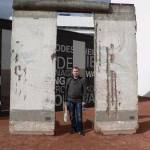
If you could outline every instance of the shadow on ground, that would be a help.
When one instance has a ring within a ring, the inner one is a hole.
[[[60,122],[58,121],[54,122],[56,123],[55,129],[56,127],[55,134],[57,136],[62,135],[70,132],[71,126],[70,124],[68,125],[69,124],[65,125],[60,124]],[[93,130],[94,125],[93,122],[87,119],[87,120],[83,122],[83,125],[85,134]]]

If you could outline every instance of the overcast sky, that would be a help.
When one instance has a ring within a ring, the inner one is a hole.
[[[11,16],[12,12],[12,8],[11,10],[12,6],[12,0],[0,0],[0,18],[7,19]]]
[[[149,42],[150,43],[149,39],[150,39],[149,34],[150,36],[150,1],[148,0],[111,0],[112,3],[128,3],[135,4],[136,9],[137,23],[137,40],[138,64],[138,75],[139,81],[138,79],[139,94],[142,95],[143,95],[150,91],[150,46]],[[11,15],[11,10],[12,0],[0,0],[0,18],[9,18]]]

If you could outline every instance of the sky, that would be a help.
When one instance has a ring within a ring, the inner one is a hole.
[[[138,71],[138,91],[139,95],[144,95],[150,91],[150,43],[149,39],[150,31],[150,9],[150,1],[148,0],[111,0],[112,3],[126,3],[135,4],[136,9],[137,23],[137,51],[138,59],[137,57]],[[9,18],[11,14],[11,10],[12,0],[0,0],[0,16],[2,19],[2,16],[6,18]],[[6,11],[7,10],[9,11]]]
[[[12,0],[0,0],[0,18],[1,18],[5,19],[10,17],[12,13],[12,8],[11,10],[12,4]]]

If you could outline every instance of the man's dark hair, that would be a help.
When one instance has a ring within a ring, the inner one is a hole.
[[[78,69],[80,72],[80,68],[78,66],[74,66],[72,69],[73,72],[73,69]]]

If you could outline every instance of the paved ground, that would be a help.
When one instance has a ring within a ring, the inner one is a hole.
[[[146,101],[146,100],[139,103],[139,124],[140,126],[136,134],[130,135],[122,135],[104,136],[97,134],[93,131],[93,125],[91,121],[89,121],[93,118],[94,114],[94,110],[93,108],[89,108],[84,111],[84,127],[86,132],[84,137],[76,134],[70,135],[69,130],[70,126],[69,123],[63,123],[63,119],[62,121],[63,116],[62,112],[57,112],[56,115],[56,135],[54,136],[47,136],[15,135],[10,135],[8,131],[8,127],[9,123],[8,121],[8,117],[0,117],[0,150],[150,150],[150,100],[148,101]]]

